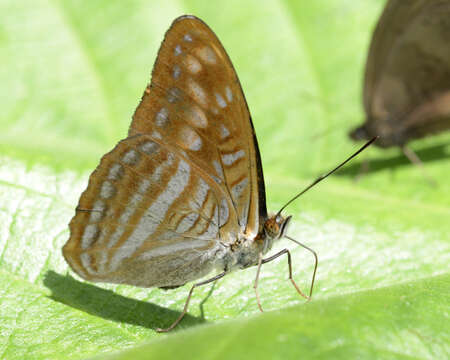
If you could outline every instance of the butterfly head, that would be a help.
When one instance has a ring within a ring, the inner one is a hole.
[[[382,121],[370,120],[370,122],[356,128],[349,133],[350,138],[356,141],[364,140],[368,140],[374,137],[374,136],[378,136],[378,140],[376,141],[375,145],[382,148],[385,148],[393,146],[400,146],[404,144],[405,140],[404,135],[402,129],[395,125],[398,121],[394,118],[387,118]]]
[[[365,125],[363,125],[361,126],[356,128],[349,133],[350,138],[356,141],[362,140],[366,140],[370,138],[368,131]]]
[[[264,226],[265,233],[272,239],[275,240],[282,238],[285,234],[287,230],[288,225],[292,217],[293,216],[284,217],[280,214],[276,214],[268,219],[265,223]]]
[[[264,224],[264,234],[263,253],[265,253],[271,249],[273,242],[283,237],[287,231],[288,225],[292,217],[292,216],[283,217],[281,214],[278,213],[268,218]]]

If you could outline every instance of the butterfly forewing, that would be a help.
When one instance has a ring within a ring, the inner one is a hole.
[[[65,257],[77,273],[90,280],[126,283],[141,286],[176,286],[204,275],[213,268],[213,258],[222,243],[233,242],[239,232],[245,232],[247,236],[253,236],[259,231],[260,217],[266,217],[264,187],[258,149],[247,105],[238,79],[226,52],[213,32],[197,18],[187,16],[176,19],[166,34],[153,69],[152,78],[134,115],[128,138],[120,142],[113,151],[104,156],[99,166],[91,176],[88,187],[80,199],[76,215],[70,224],[71,236],[64,249]]]
[[[260,212],[258,208],[259,198],[264,198],[264,186],[258,187],[258,169],[253,131],[247,106],[239,81],[231,63],[222,45],[209,27],[197,18],[186,16],[174,22],[166,35],[155,64],[151,83],[135,113],[129,134],[146,133],[161,137],[167,142],[186,152],[188,158],[199,166],[206,175],[213,177],[232,202],[230,211],[236,213],[238,218],[230,216],[221,233],[226,234],[236,227],[236,219],[241,228],[245,228],[247,233],[256,233],[258,229]]]
[[[448,93],[450,88],[450,48],[448,41],[450,34],[450,0],[415,0],[409,1],[389,0],[374,33],[367,60],[364,91],[364,105],[371,127],[378,130],[378,135],[392,137],[392,141],[400,145],[411,138],[421,137],[430,133],[450,128],[450,110]],[[397,132],[397,139],[391,134]]]

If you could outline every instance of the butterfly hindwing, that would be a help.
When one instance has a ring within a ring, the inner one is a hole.
[[[170,282],[170,276],[180,264],[180,258],[185,263],[218,247],[220,216],[227,212],[221,206],[221,191],[211,179],[204,178],[192,166],[187,159],[166,145],[153,140],[148,135],[137,135],[121,141],[114,150],[104,156],[99,166],[91,176],[87,190],[81,196],[76,214],[70,223],[71,237],[64,249],[64,254],[74,269],[84,277],[91,280],[126,283],[143,286],[179,285]],[[152,269],[146,277],[135,275],[149,265]],[[191,280],[178,275],[178,281],[185,282]],[[162,254],[165,260],[161,261]],[[207,261],[207,256],[202,257]]]

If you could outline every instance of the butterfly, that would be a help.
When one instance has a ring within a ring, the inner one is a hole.
[[[317,255],[311,249],[286,235],[291,216],[284,217],[280,213],[289,203],[276,214],[269,216],[267,211],[264,181],[259,150],[248,107],[239,81],[230,59],[213,31],[201,19],[186,15],[176,19],[166,33],[154,66],[151,79],[134,114],[127,138],[119,142],[112,151],[104,155],[95,171],[91,174],[87,188],[81,196],[74,216],[70,223],[70,237],[63,249],[64,259],[77,274],[88,281],[128,284],[143,287],[175,288],[204,277],[214,270],[219,274],[191,286],[183,311],[170,327],[157,331],[169,331],[179,323],[185,314],[194,288],[214,281],[234,270],[257,266],[257,274],[254,286],[259,308],[262,312],[257,288],[261,265],[283,255],[288,257],[289,278],[299,294],[308,299],[311,297],[317,265]],[[285,249],[267,258],[263,257],[281,237],[286,237],[311,251],[316,258],[309,295],[303,294],[292,277],[291,253]]]
[[[373,34],[366,65],[363,95],[363,102],[366,115],[366,123],[350,132],[350,137],[356,140],[368,139],[375,135],[379,135],[378,146],[383,147],[400,146],[408,158],[415,164],[421,161],[406,145],[410,140],[421,138],[431,134],[450,129],[450,0],[389,0],[386,5]]]

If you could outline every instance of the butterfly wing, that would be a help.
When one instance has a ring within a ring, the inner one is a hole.
[[[177,286],[205,275],[216,266],[227,244],[235,241],[239,232],[251,236],[257,233],[261,222],[266,216],[264,186],[258,149],[249,113],[237,76],[225,51],[213,32],[197,18],[186,16],[175,20],[165,37],[153,70],[151,83],[147,88],[133,118],[128,138],[120,142],[113,151],[105,155],[90,178],[88,187],[81,197],[76,214],[70,224],[71,236],[63,250],[66,260],[77,273],[88,280],[130,284],[141,286]]]
[[[188,158],[200,167],[202,171],[213,176],[220,187],[229,194],[233,214],[220,230],[224,236],[231,231],[236,233],[236,226],[250,236],[258,234],[261,219],[267,217],[263,177],[257,143],[247,104],[238,78],[231,62],[221,43],[212,31],[204,22],[193,16],[184,16],[175,20],[166,35],[160,50],[153,70],[151,83],[148,87],[134,115],[129,134],[146,133],[163,138],[165,142],[184,150]]]
[[[214,255],[221,250],[219,228],[226,215],[224,195],[211,177],[202,177],[202,173],[197,171],[196,166],[175,149],[147,135],[136,135],[121,141],[114,150],[104,156],[97,168],[91,176],[87,190],[81,196],[76,214],[70,224],[71,236],[63,250],[66,259],[75,271],[87,280],[124,283],[142,286],[155,286],[180,285],[211,270]]]
[[[364,90],[364,105],[367,116],[368,127],[377,131],[379,135],[392,138],[393,145],[400,145],[410,138],[424,136],[430,133],[450,127],[450,119],[448,109],[443,103],[449,96],[441,96],[450,89],[450,47],[448,43],[450,32],[450,0],[416,0],[410,1],[390,0],[387,4],[374,32],[366,66]],[[431,103],[439,103],[432,107]],[[426,126],[431,122],[434,126]]]

